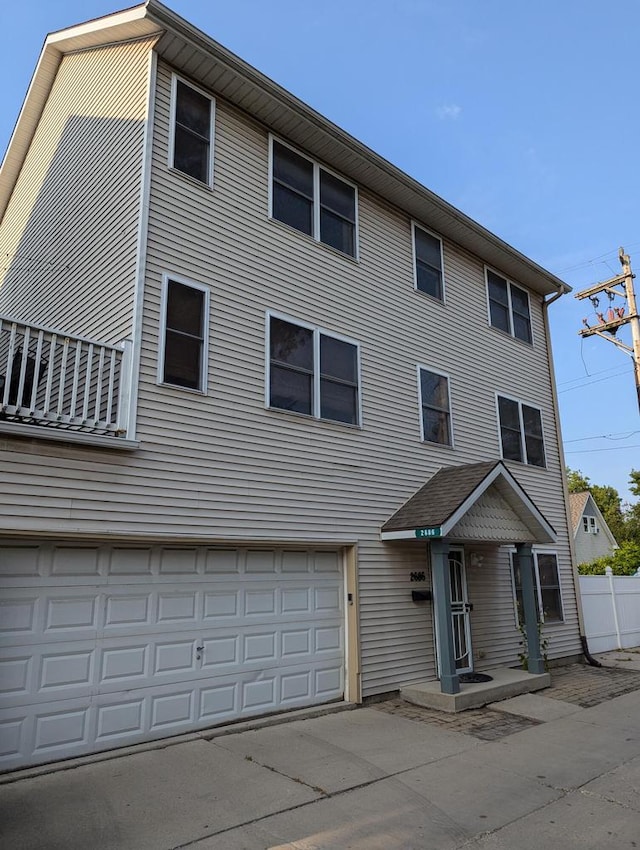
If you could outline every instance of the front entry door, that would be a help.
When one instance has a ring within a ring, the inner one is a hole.
[[[463,551],[459,549],[452,549],[448,553],[450,577],[453,638],[456,668],[458,673],[472,672],[473,667],[473,658],[471,642],[470,614],[472,606],[469,604]]]

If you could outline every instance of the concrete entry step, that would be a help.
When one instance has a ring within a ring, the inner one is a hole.
[[[447,694],[440,692],[440,681],[434,681],[403,686],[400,690],[401,697],[408,702],[425,707],[453,713],[473,708],[549,687],[551,680],[550,673],[532,674],[520,669],[506,668],[485,671],[492,677],[492,681],[477,683],[461,683],[459,694]]]

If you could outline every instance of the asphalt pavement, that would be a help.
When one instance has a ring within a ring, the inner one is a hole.
[[[407,716],[392,702],[208,738],[203,735],[114,757],[53,766],[39,775],[17,774],[2,777],[0,788],[0,846],[9,850],[175,850],[445,850],[452,847],[491,850],[640,848],[640,651],[628,651],[617,658],[606,656],[603,671],[577,667],[556,677],[565,685],[452,717],[414,709]],[[586,675],[593,681],[591,702],[576,687]],[[615,681],[616,692],[630,691],[609,699],[603,683]],[[593,705],[593,688],[603,694]]]

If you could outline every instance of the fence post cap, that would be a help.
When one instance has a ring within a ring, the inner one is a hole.
[[[613,571],[611,567],[609,566],[608,565],[605,569],[605,573],[607,576],[611,576],[613,575]]]

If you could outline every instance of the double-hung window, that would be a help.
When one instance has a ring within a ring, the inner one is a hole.
[[[560,622],[564,620],[557,557],[555,553],[534,551],[533,556],[535,588],[538,622]],[[512,556],[512,567],[516,609],[519,624],[524,624],[522,588],[520,569],[515,552]]]
[[[214,114],[214,102],[212,98],[174,75],[172,83],[172,129],[170,149],[170,166],[207,185],[212,185],[212,166]]]
[[[356,257],[356,223],[357,195],[356,188],[286,145],[271,139],[271,217],[288,225],[335,249],[352,257]]]
[[[503,458],[541,467],[546,467],[541,412],[538,408],[530,406],[518,401],[499,395],[497,399],[502,454]]]
[[[443,275],[443,260],[442,243],[439,238],[413,223],[414,268],[416,290],[426,293],[439,300],[443,300],[444,296]]]
[[[165,275],[163,281],[163,296],[161,342],[159,361],[158,380],[162,383],[206,393],[207,342],[208,328],[209,292],[207,287],[173,276]]]
[[[419,388],[421,412],[421,432],[422,440],[449,446],[453,445],[451,421],[451,409],[449,391],[449,381],[447,376],[428,370],[422,367],[418,367]]]
[[[269,363],[267,390],[267,403],[269,407],[295,412],[333,421],[356,425],[360,423],[359,362],[358,345],[353,341],[334,335],[315,327],[282,317],[269,314],[267,318]]]
[[[527,292],[493,271],[486,269],[490,321],[491,325],[518,339],[532,344],[532,336],[529,297]]]

